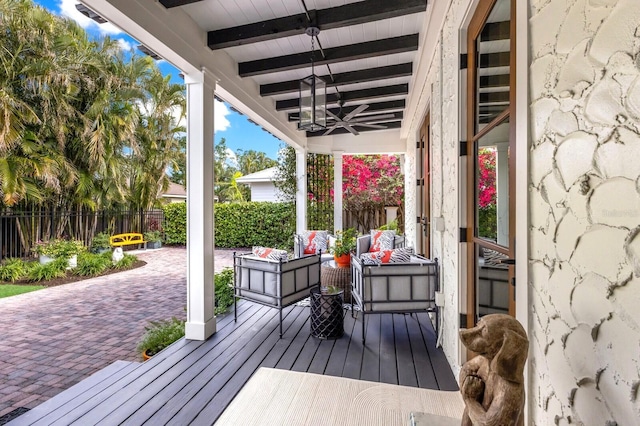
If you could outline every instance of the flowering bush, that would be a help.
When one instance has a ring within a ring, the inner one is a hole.
[[[54,239],[46,242],[37,242],[33,250],[37,254],[47,256],[53,258],[63,258],[67,259],[84,251],[84,247],[81,241],[75,240]]]
[[[485,208],[496,204],[496,153],[495,149],[487,148],[482,148],[478,150],[478,203],[480,208]]]

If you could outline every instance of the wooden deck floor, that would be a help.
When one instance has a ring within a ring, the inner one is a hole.
[[[361,318],[353,319],[348,311],[345,317],[345,334],[341,339],[321,341],[309,335],[309,308],[295,306],[284,310],[284,336],[279,340],[277,310],[245,302],[240,304],[238,322],[234,322],[232,313],[218,321],[218,332],[206,342],[180,340],[146,363],[117,362],[81,382],[14,420],[10,425],[125,424],[135,425],[146,424],[212,424],[257,369],[261,366],[441,390],[457,390],[457,384],[442,351],[435,348],[435,334],[426,314],[412,315],[388,314],[367,316],[367,340],[364,348],[361,341]]]

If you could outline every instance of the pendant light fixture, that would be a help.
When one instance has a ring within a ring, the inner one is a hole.
[[[299,86],[299,108],[299,120],[298,129],[313,132],[326,129],[326,84],[324,80],[316,75],[314,71],[314,40],[320,31],[318,27],[311,26],[306,29],[305,33],[311,37],[311,75],[301,80]]]

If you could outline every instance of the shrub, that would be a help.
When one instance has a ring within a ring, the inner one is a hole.
[[[55,278],[64,277],[66,274],[66,269],[68,265],[68,260],[62,257],[46,264],[35,263],[30,269],[28,273],[28,279],[32,282],[37,282],[51,280]]]
[[[186,245],[186,203],[172,203],[163,206],[164,219],[165,244],[177,244]]]
[[[215,205],[215,237],[216,247],[225,248],[248,247],[256,245],[288,249],[293,248],[293,236],[295,232],[295,205],[291,203],[251,202],[243,202],[241,203],[227,203]],[[174,203],[163,207],[165,214],[165,243],[170,244],[186,244],[186,205],[179,203]]]
[[[98,254],[84,253],[79,256],[78,263],[75,273],[81,276],[95,276],[100,274],[109,269],[111,265],[111,261],[110,257],[106,257],[102,255]]]
[[[110,235],[104,232],[102,232],[95,235],[92,241],[91,246],[92,251],[95,251],[103,249],[108,249],[111,247],[110,244]]]
[[[392,230],[396,231],[397,234],[398,232],[398,224],[397,219],[394,219],[394,220],[387,224],[381,226],[377,229],[384,230]]]
[[[36,254],[43,255],[53,258],[62,258],[67,259],[84,251],[84,247],[82,242],[77,240],[71,240],[55,239],[45,242],[38,242],[33,249]]]
[[[291,203],[247,202],[244,203],[217,204],[215,208],[215,239],[217,247],[226,248],[260,246],[288,249],[293,248],[293,236],[295,232],[295,205]]]
[[[143,236],[144,240],[148,242],[161,242],[162,240],[160,231],[148,231],[143,234]]]
[[[150,356],[154,355],[163,349],[184,336],[185,332],[185,321],[173,317],[169,320],[151,321],[149,326],[145,327],[146,331],[137,347],[138,351],[145,352]]]
[[[117,262],[114,266],[117,269],[125,269],[130,267],[137,261],[137,257],[133,255],[125,253],[123,258]]]
[[[478,208],[478,223],[479,229],[478,231],[480,236],[495,241],[497,238],[497,207],[495,203],[487,206]]]
[[[226,268],[214,275],[215,287],[215,314],[217,315],[225,313],[228,307],[232,305],[234,301],[234,295],[233,282],[234,274],[232,268]]]
[[[20,279],[26,274],[27,270],[27,266],[22,260],[18,259],[7,259],[0,267],[0,281],[10,282],[14,282]]]

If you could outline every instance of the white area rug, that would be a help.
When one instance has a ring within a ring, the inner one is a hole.
[[[260,368],[247,383],[222,414],[215,424],[220,425],[357,425],[377,426],[409,425],[411,413],[420,413],[420,424],[435,426],[459,425],[464,406],[459,392],[440,391],[362,381],[336,377],[274,369]]]

